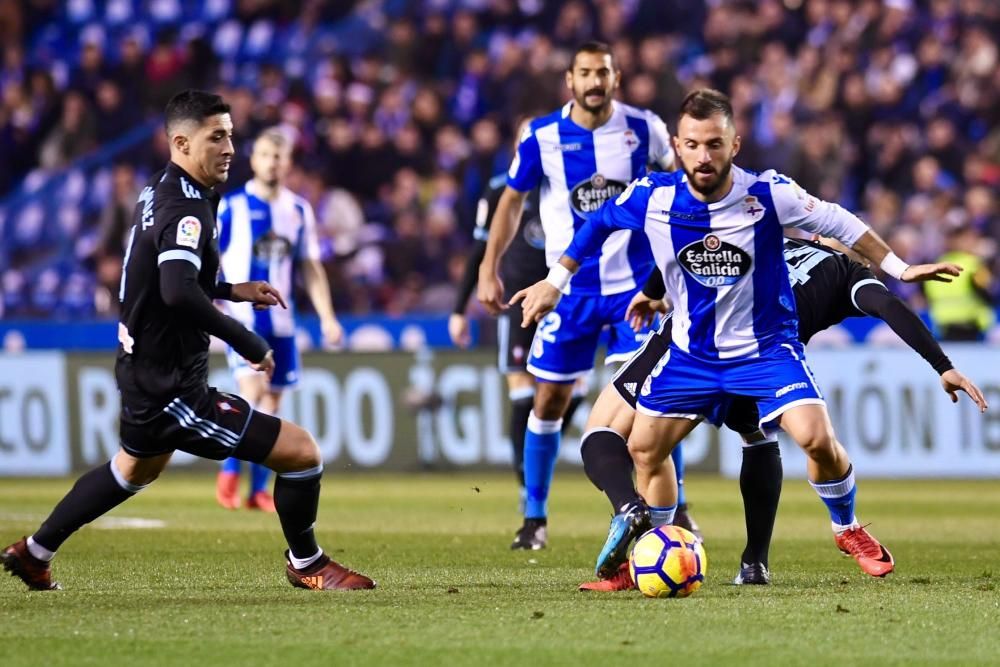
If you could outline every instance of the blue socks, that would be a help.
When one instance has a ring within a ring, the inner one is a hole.
[[[524,447],[524,474],[526,495],[524,517],[528,519],[541,519],[547,517],[547,500],[560,445],[562,420],[540,420],[533,411],[529,416]]]
[[[675,468],[678,487],[678,505],[682,506],[686,506],[686,500],[684,482],[684,461],[682,449],[682,443],[678,443],[672,451],[671,456]]]
[[[837,480],[815,483],[810,481],[811,486],[815,489],[823,502],[827,505],[835,531],[840,532],[856,525],[855,504],[856,487],[853,466],[850,466],[845,476]]]
[[[271,470],[262,464],[251,463],[250,466],[251,471],[250,496],[252,496],[258,492],[263,491],[267,491]]]
[[[672,524],[677,507],[677,504],[664,507],[648,506],[650,513],[651,523],[654,528]]]
[[[240,474],[241,470],[241,460],[231,457],[224,460],[222,464],[222,472],[229,473]]]

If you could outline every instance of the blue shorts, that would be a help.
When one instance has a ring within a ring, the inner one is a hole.
[[[282,337],[262,335],[273,350],[275,369],[269,385],[273,389],[285,389],[292,388],[298,384],[300,363],[295,338],[290,336]],[[228,348],[226,354],[228,364],[236,379],[254,372],[249,363],[231,348]]]
[[[756,399],[760,417],[759,425],[763,428],[774,428],[782,413],[795,405],[826,403],[806,363],[802,344],[796,341],[782,344],[762,352],[760,357],[729,360],[708,361],[696,358],[672,345],[647,378],[639,392],[637,409],[646,415],[695,419],[705,418],[717,426],[721,425],[732,400],[738,397]]]
[[[572,294],[563,296],[555,309],[538,324],[527,363],[527,370],[539,380],[563,383],[571,382],[585,375],[593,368],[595,355],[605,325],[609,328],[605,364],[625,361],[639,348],[652,329],[635,333],[624,319],[628,305],[638,289],[606,296],[576,296]]]

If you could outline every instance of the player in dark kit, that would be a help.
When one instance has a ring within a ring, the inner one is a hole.
[[[234,151],[229,107],[219,96],[201,91],[184,91],[170,100],[165,110],[165,127],[170,143],[170,163],[147,183],[137,202],[125,256],[119,296],[122,306],[116,376],[121,395],[120,449],[110,462],[83,475],[32,536],[22,539],[2,551],[3,567],[36,591],[60,588],[51,578],[50,561],[67,537],[136,494],[156,479],[176,449],[217,461],[230,456],[266,465],[278,473],[274,488],[275,505],[288,546],[286,576],[293,586],[311,589],[362,589],[375,587],[374,581],[331,560],[318,545],[314,532],[323,466],[319,449],[309,432],[289,422],[255,411],[243,398],[218,391],[207,384],[209,336],[214,335],[228,343],[256,369],[269,375],[274,369],[273,353],[263,339],[214,307],[211,299],[253,302],[258,309],[284,304],[281,294],[263,280],[233,285],[217,281],[219,262],[215,217],[219,198],[212,188],[226,181]]]
[[[520,327],[521,315],[520,306],[514,306],[497,316],[498,368],[506,377],[511,408],[509,434],[512,446],[514,468],[519,482],[522,505],[525,496],[523,466],[524,438],[535,395],[535,378],[527,372],[526,365],[536,327]],[[537,188],[526,197],[521,223],[501,263],[501,273],[508,299],[519,290],[544,278],[548,271],[544,249],[544,236],[539,215],[539,198]],[[485,254],[489,232],[498,201],[506,184],[506,175],[492,178],[478,203],[474,235],[475,245],[468,259],[453,311],[449,319],[449,333],[453,343],[464,349],[471,343],[466,307],[478,278],[479,267]],[[538,549],[544,544],[533,529],[519,531],[511,545],[512,549]],[[567,429],[576,410],[582,401],[587,382],[585,377],[583,382],[578,382],[563,420],[563,431]]]
[[[784,239],[784,255],[793,289],[799,321],[799,340],[804,343],[823,330],[850,317],[870,315],[883,320],[940,375],[943,388],[957,402],[957,391],[965,391],[983,411],[988,406],[978,387],[956,369],[918,316],[903,302],[887,290],[868,268],[827,246],[811,241]],[[649,514],[632,481],[632,461],[623,437],[628,435],[635,412],[636,397],[670,347],[670,324],[666,324],[626,363],[600,397],[591,414],[583,455],[585,470],[595,486],[606,493],[616,512],[596,568],[600,581],[582,584],[581,589],[611,591],[634,587],[624,564],[629,543],[649,527]],[[724,423],[745,440],[739,486],[744,501],[747,541],[735,584],[769,584],[768,553],[782,485],[782,466],[775,432],[761,430],[755,400],[737,399],[730,406]],[[656,270],[628,311],[637,326],[649,319],[654,311],[665,312],[662,274]]]

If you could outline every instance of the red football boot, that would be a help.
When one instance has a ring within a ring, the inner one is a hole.
[[[295,569],[289,559],[286,568],[287,578],[292,585],[296,587],[314,590],[351,590],[372,589],[376,588],[376,583],[368,577],[343,566],[323,554],[315,563],[302,570]],[[289,555],[286,551],[286,561]]]
[[[894,560],[890,552],[862,526],[858,526],[839,533],[835,537],[835,541],[839,549],[844,553],[853,557],[865,573],[875,577],[884,577],[894,571]]]
[[[584,591],[591,591],[610,592],[632,590],[636,589],[629,570],[629,564],[627,562],[620,565],[617,572],[611,578],[595,581],[582,583],[577,590]]]
[[[5,570],[18,577],[32,590],[60,590],[62,586],[51,580],[51,568],[49,562],[37,559],[30,552],[27,547],[27,537],[22,539],[7,547],[0,554],[0,559]]]

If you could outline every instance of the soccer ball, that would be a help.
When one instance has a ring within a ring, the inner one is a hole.
[[[707,571],[707,558],[701,541],[690,532],[677,526],[668,525],[655,528],[640,536],[633,547],[629,560],[630,573],[638,589],[647,597],[687,597],[699,589]]]

